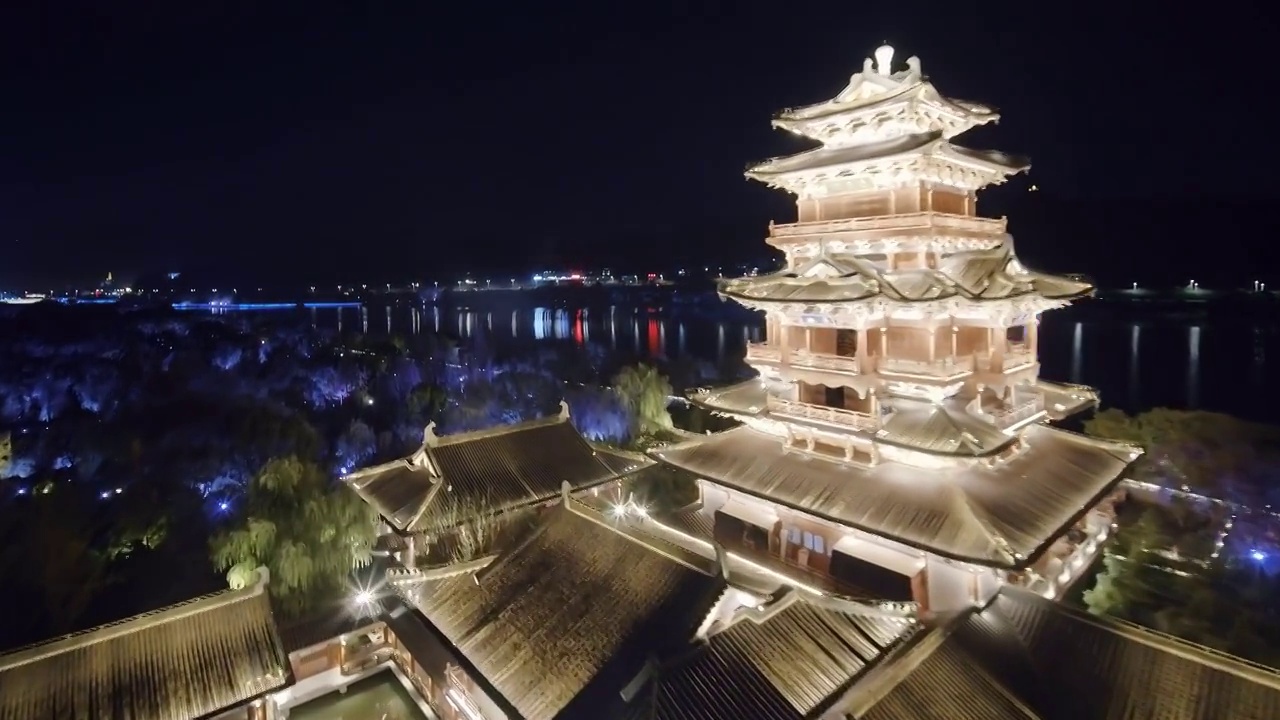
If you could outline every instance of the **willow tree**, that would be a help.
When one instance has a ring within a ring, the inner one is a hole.
[[[376,514],[345,486],[335,485],[321,466],[292,456],[270,460],[248,485],[237,524],[216,534],[211,541],[211,556],[216,568],[226,571],[232,586],[242,583],[258,566],[266,566],[271,573],[270,590],[284,614],[296,617],[346,591],[352,571],[369,563],[375,535]]]
[[[650,436],[671,431],[674,425],[668,408],[673,391],[669,380],[652,366],[642,364],[622,369],[613,380],[613,390],[632,416],[637,434]]]

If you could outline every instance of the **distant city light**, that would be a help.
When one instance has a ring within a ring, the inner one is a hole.
[[[1256,549],[1249,552],[1252,559],[1259,562],[1266,560],[1267,556],[1266,553]]]
[[[364,606],[370,605],[373,602],[374,598],[373,594],[369,591],[360,591],[353,597],[356,604]]]
[[[227,501],[222,501],[218,503],[218,509],[224,512],[228,510],[230,506]]]

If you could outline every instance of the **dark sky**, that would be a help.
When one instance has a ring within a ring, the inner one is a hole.
[[[1195,16],[1179,17],[1176,4],[1139,3],[771,2],[371,2],[32,2],[0,12],[0,284],[18,285],[204,266],[357,282],[545,264],[621,265],[663,257],[694,262],[760,255],[767,220],[787,221],[795,213],[787,196],[742,178],[747,162],[805,147],[768,124],[774,110],[830,98],[883,39],[922,59],[924,70],[945,94],[987,102],[1003,110],[1002,123],[961,141],[1026,154],[1033,158],[1032,180],[1050,196],[1093,201],[1154,196],[1202,199],[1237,194],[1278,196],[1268,90],[1275,82],[1276,27],[1243,4],[1199,4]]]

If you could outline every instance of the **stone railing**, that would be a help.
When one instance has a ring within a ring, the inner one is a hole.
[[[845,409],[814,405],[770,396],[767,402],[767,407],[771,412],[780,416],[804,420],[812,420],[850,427],[855,429],[873,431],[878,429],[880,424],[878,419],[866,414]]]
[[[878,364],[879,371],[889,373],[902,373],[943,377],[949,377],[974,371],[974,358],[970,356],[959,356],[942,358],[932,361],[922,361],[891,357],[880,357]]]
[[[952,230],[977,234],[1003,235],[1007,225],[1005,218],[990,218],[932,212],[911,213],[780,224],[772,225],[771,238],[785,238],[873,230],[902,230],[923,229]]]
[[[802,350],[792,350],[789,355],[790,364],[801,368],[832,371],[851,374],[859,373],[858,358],[809,352]],[[746,350],[746,362],[780,363],[782,359],[781,348],[763,343],[748,343]]]

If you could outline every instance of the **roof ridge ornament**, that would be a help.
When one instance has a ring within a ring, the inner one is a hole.
[[[894,54],[894,48],[886,43],[877,48],[874,53],[876,74],[887,77],[892,74],[892,62]]]
[[[558,416],[561,421],[568,421],[570,418],[570,412],[568,403],[562,399],[559,404],[559,414]]]
[[[438,446],[440,438],[435,432],[436,424],[434,420],[427,424],[424,430],[424,446],[433,448]]]

